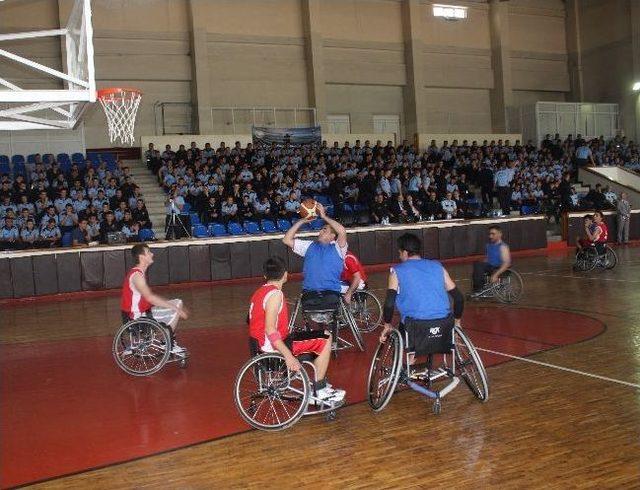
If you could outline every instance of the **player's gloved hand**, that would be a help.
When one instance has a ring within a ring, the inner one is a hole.
[[[299,371],[301,368],[301,363],[292,355],[285,357],[285,361],[288,369],[295,372]]]
[[[380,335],[379,339],[380,343],[384,343],[392,329],[391,325],[385,322],[383,330]]]

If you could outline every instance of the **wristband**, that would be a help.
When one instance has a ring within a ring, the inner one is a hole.
[[[270,343],[273,345],[279,340],[282,340],[282,338],[279,332],[277,331],[276,331],[273,333],[267,334],[267,337]]]

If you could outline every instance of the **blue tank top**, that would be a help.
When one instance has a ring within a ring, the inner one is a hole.
[[[422,259],[418,260],[408,260],[398,265],[393,267],[399,283],[396,305],[400,313],[402,322],[408,317],[420,320],[440,319],[449,316],[451,312],[449,297],[445,287],[443,267],[439,262],[431,260]]]
[[[309,247],[304,257],[303,272],[303,290],[310,291],[321,291],[325,290],[339,292],[341,291],[341,285],[340,278],[344,265],[344,259],[340,256],[335,243],[328,244],[324,244],[317,242],[313,242]]]
[[[502,265],[501,246],[505,243],[501,241],[502,242],[496,243],[488,243],[486,247],[486,251],[487,261],[491,266],[495,267],[499,267]]]

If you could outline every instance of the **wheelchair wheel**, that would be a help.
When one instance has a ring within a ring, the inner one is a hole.
[[[304,415],[309,401],[311,386],[308,375],[303,368],[298,372],[290,371],[287,367],[284,359],[280,354],[268,353],[262,354],[247,361],[240,371],[236,379],[234,387],[234,401],[241,416],[248,424],[257,429],[268,431],[276,431],[285,429],[293,425]]]
[[[614,268],[617,264],[618,259],[616,254],[614,250],[608,246],[606,246],[605,251],[605,255],[603,260],[603,264],[605,269],[610,270]]]
[[[368,377],[368,403],[375,412],[380,411],[386,407],[390,400],[396,388],[400,375],[402,364],[402,358],[404,351],[404,342],[400,333],[397,329],[393,329],[389,334],[387,340],[383,343],[379,344],[372,361]]]
[[[456,371],[459,371],[462,378],[477,399],[483,402],[487,402],[489,395],[489,390],[487,374],[483,364],[474,346],[460,328],[455,327],[454,332],[454,338],[456,358]]]
[[[131,321],[121,326],[114,339],[112,352],[117,365],[128,374],[135,376],[148,376],[160,370],[166,363],[170,357],[171,345],[171,338],[168,330],[155,320],[148,318],[141,318]]]
[[[576,255],[576,261],[574,265],[574,269],[578,272],[586,272],[590,271],[594,269],[596,265],[596,256],[593,250],[589,249],[581,249]]]
[[[354,339],[356,347],[361,351],[365,351],[365,346],[363,337],[361,332],[354,318],[350,308],[346,303],[342,302],[341,305],[340,315],[338,318],[338,325],[346,325],[349,329]],[[337,333],[339,335],[339,329]]]
[[[366,290],[362,291],[356,291],[353,295],[352,299],[351,310],[359,331],[363,333],[369,333],[374,331],[381,324],[382,316],[382,307],[377,297],[369,291]]]
[[[514,303],[518,301],[522,295],[523,291],[523,280],[519,273],[518,273],[510,268],[503,273],[499,279],[500,283],[495,290],[495,294],[499,301],[506,303]]]

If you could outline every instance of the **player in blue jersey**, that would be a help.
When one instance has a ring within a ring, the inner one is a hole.
[[[492,225],[489,229],[489,242],[486,247],[486,261],[482,262],[475,262],[473,265],[473,272],[472,283],[474,292],[478,292],[483,289],[485,282],[485,275],[490,274],[490,279],[491,283],[497,282],[500,275],[506,271],[511,265],[511,255],[508,245],[502,239],[502,229],[497,225]]]
[[[314,218],[299,220],[288,230],[283,239],[283,243],[292,249],[294,253],[304,258],[303,269],[303,284],[302,305],[305,310],[320,309],[333,309],[338,306],[341,292],[341,275],[348,246],[347,241],[346,230],[341,224],[329,217],[321,204],[317,203],[317,214],[326,222],[315,241],[295,238],[299,228]]]
[[[417,353],[428,352],[433,343],[451,342],[451,332],[454,326],[460,326],[465,300],[446,270],[439,261],[425,259],[421,257],[422,244],[420,239],[414,235],[407,233],[399,237],[398,242],[399,256],[401,263],[392,267],[388,278],[388,288],[383,310],[384,329],[379,339],[383,343],[391,329],[391,320],[396,306],[400,314],[400,328],[406,330],[409,342],[408,349]]]

